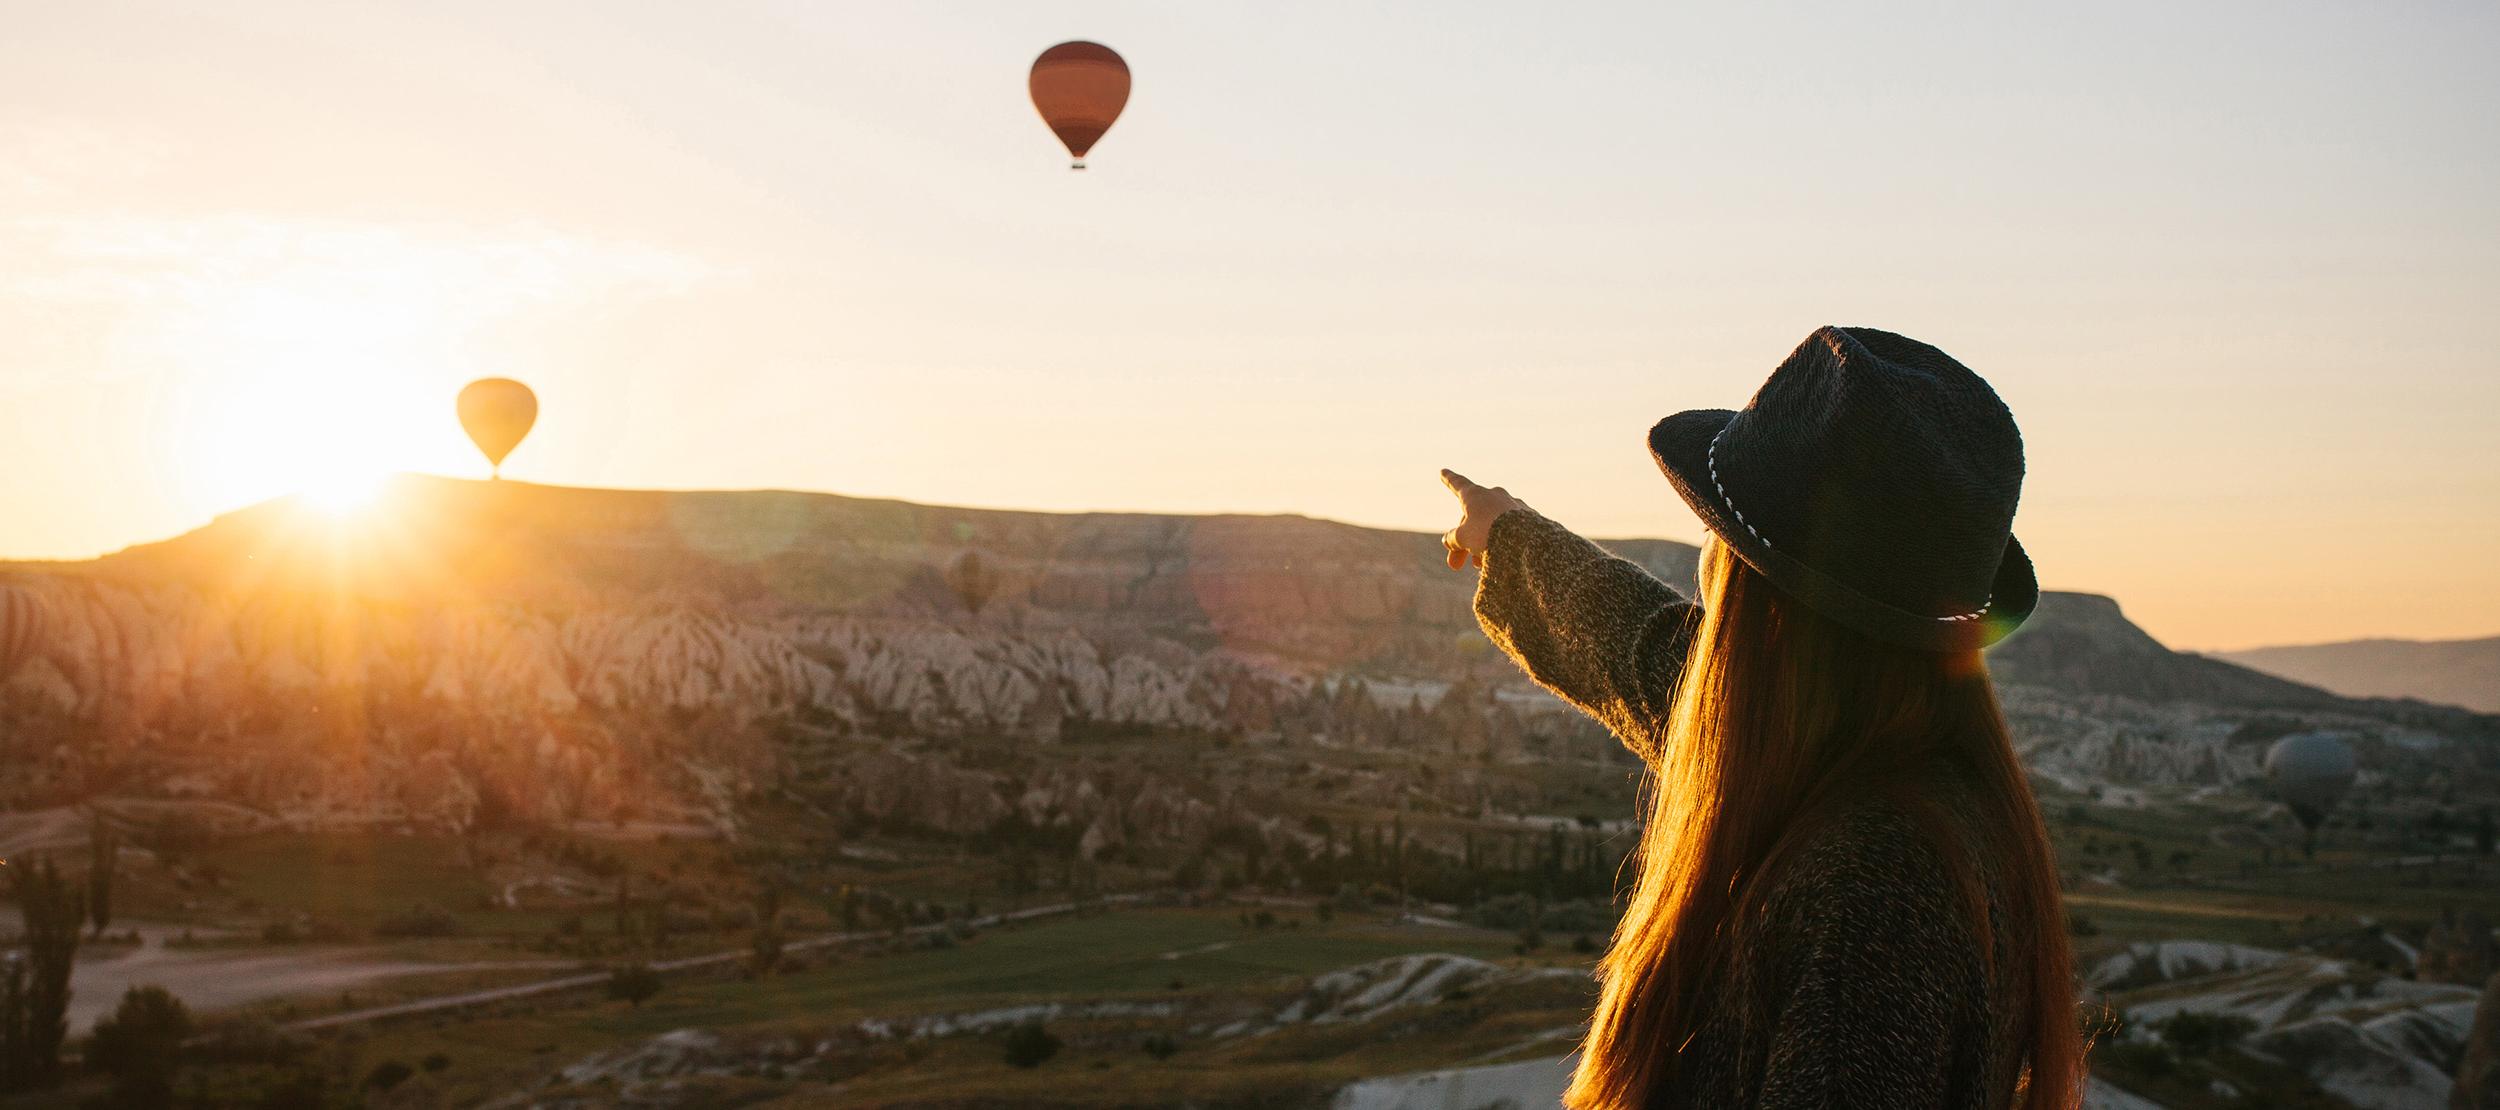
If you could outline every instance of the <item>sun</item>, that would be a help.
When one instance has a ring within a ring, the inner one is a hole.
[[[313,289],[298,281],[226,288],[192,320],[182,351],[192,371],[186,375],[179,442],[170,444],[183,483],[216,512],[283,496],[335,517],[353,516],[372,508],[388,476],[433,463],[438,445],[457,439],[445,382],[458,374],[424,358],[424,336],[442,321],[421,301]]]
[[[369,468],[350,467],[330,470],[317,475],[300,490],[299,495],[304,502],[333,516],[343,517],[356,515],[372,507],[384,486],[389,475],[387,471]]]
[[[223,382],[204,406],[194,476],[215,500],[230,506],[289,496],[334,515],[352,514],[369,506],[386,478],[406,465],[416,403],[398,395],[397,381],[381,375],[345,373],[291,375],[274,373]]]

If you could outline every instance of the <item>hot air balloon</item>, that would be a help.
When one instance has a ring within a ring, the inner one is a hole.
[[[2356,778],[2356,755],[2341,737],[2331,732],[2305,732],[2284,737],[2268,751],[2263,767],[2277,794],[2304,827],[2304,853],[2314,855],[2317,829]]]
[[[950,563],[945,575],[946,582],[969,612],[977,614],[995,592],[998,584],[997,576],[988,568],[977,552],[966,549]]]
[[[20,666],[33,660],[48,630],[49,610],[44,598],[32,588],[14,583],[0,582],[0,682],[10,678]]]
[[[1036,109],[1072,155],[1072,169],[1084,170],[1086,154],[1116,120],[1128,99],[1131,83],[1129,71],[1119,54],[1100,44],[1081,40],[1059,43],[1044,51],[1035,61],[1029,75],[1029,90]]]
[[[457,412],[462,425],[473,442],[489,461],[499,480],[500,464],[526,436],[534,424],[538,406],[533,391],[520,382],[504,378],[487,378],[471,382],[461,390],[457,400]]]

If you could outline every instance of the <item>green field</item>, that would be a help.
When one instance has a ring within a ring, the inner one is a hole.
[[[956,947],[859,956],[758,981],[736,978],[674,982],[640,1009],[605,1000],[551,1004],[530,1013],[378,1029],[355,1045],[359,1067],[442,1054],[454,1063],[439,1075],[424,1077],[432,1097],[460,1099],[544,1075],[553,1066],[673,1030],[698,1028],[735,1037],[812,1036],[865,1019],[960,1013],[1028,1002],[1169,1001],[1236,1008],[1246,1015],[1270,1012],[1311,974],[1390,956],[1432,950],[1516,963],[1510,935],[1480,930],[1393,924],[1371,918],[1323,923],[1300,912],[1265,930],[1241,924],[1237,908],[1110,910],[985,932]],[[1580,990],[1565,987],[1553,1009],[1474,1013],[1456,1036],[1405,1042],[1349,1027],[1314,1027],[1154,1060],[1133,1047],[1142,1030],[1093,1031],[1118,1043],[1107,1049],[1072,1031],[1070,1051],[1036,1073],[1003,1065],[992,1038],[978,1036],[923,1042],[909,1066],[861,1076],[865,1089],[917,1097],[958,1085],[995,1096],[1083,1068],[1084,1082],[1134,1082],[1139,1092],[1230,1091],[1234,1085],[1330,1077],[1332,1083],[1385,1070],[1439,1065],[1455,1051],[1495,1052],[1545,1029],[1574,1021],[1587,1003]]]

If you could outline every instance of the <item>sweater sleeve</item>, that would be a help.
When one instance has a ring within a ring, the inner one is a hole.
[[[1698,608],[1636,564],[1615,556],[1529,509],[1514,509],[1494,520],[1473,608],[1486,635],[1540,684],[1604,724],[1637,755],[1655,761],[1698,619]]]
[[[1804,852],[1771,901],[1772,947],[1779,955],[1759,1110],[1922,1110],[1947,1106],[1955,1092],[1957,997],[1980,988],[1973,939],[1959,923],[1956,902],[1941,859],[1904,820],[1888,815],[1845,823],[1846,835]]]

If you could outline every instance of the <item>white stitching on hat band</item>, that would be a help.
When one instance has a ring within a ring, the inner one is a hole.
[[[1728,494],[1720,477],[1716,464],[1716,449],[1730,423],[1714,435],[1707,452],[1708,471],[1720,500],[1735,516],[1738,523],[1750,534],[1767,548],[1776,549],[1775,545],[1747,520]],[[1993,604],[1992,591],[1981,607],[1971,612],[1950,616],[1927,618],[1941,622],[1962,622],[1982,619]]]

